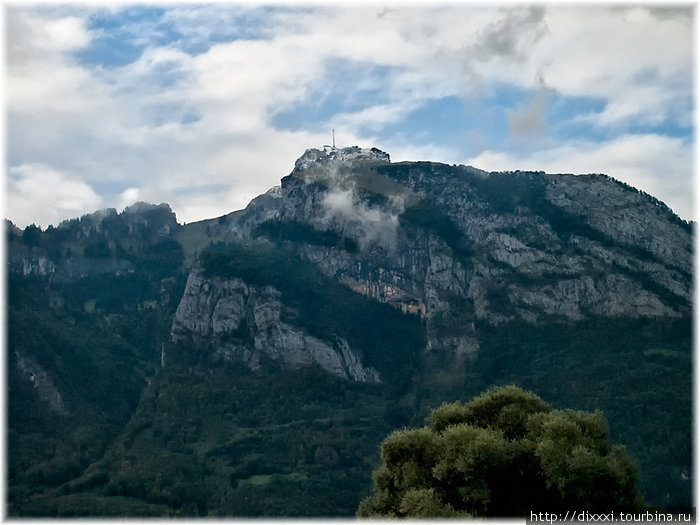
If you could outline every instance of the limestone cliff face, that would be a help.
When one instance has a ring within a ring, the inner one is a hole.
[[[56,388],[52,379],[31,355],[25,354],[15,350],[13,363],[23,380],[31,385],[40,400],[45,404],[49,411],[59,415],[67,415],[68,413],[65,407],[62,395]]]
[[[317,365],[331,374],[355,381],[376,383],[381,382],[378,372],[372,368],[363,366],[356,354],[342,338],[335,341],[323,341],[282,320],[283,312],[287,308],[282,302],[280,292],[270,286],[261,287],[252,286],[237,278],[206,277],[200,267],[196,266],[189,274],[184,294],[174,317],[171,334],[173,342],[190,341],[197,345],[204,345],[222,360],[241,362],[253,369],[259,368],[262,359],[270,359],[282,362],[293,367]],[[167,355],[163,359],[167,367]]]
[[[531,173],[491,174],[473,168],[429,163],[390,164],[387,155],[370,150],[346,155],[309,149],[297,162],[293,173],[282,181],[278,219],[282,221],[305,221],[320,229],[329,228],[355,240],[360,250],[354,253],[337,246],[298,245],[299,252],[323,271],[358,292],[428,318],[429,329],[433,319],[455,309],[455,300],[469,302],[463,321],[478,320],[496,323],[517,319],[533,322],[548,315],[576,320],[591,316],[661,317],[687,314],[691,297],[692,239],[688,228],[662,204],[647,195],[602,175],[582,176]],[[465,333],[449,345],[474,350],[478,345],[466,322]],[[441,346],[439,331],[431,329],[431,346]],[[433,214],[434,224],[424,218]]]
[[[329,232],[345,242],[327,242],[312,238],[273,239],[351,290],[425,318],[428,351],[449,351],[459,356],[474,357],[479,350],[478,322],[496,324],[517,320],[535,323],[551,319],[581,320],[593,316],[628,317],[676,317],[689,314],[691,301],[692,238],[690,228],[658,200],[603,175],[549,175],[542,173],[489,173],[473,168],[424,162],[391,164],[389,155],[376,149],[347,148],[339,150],[328,148],[307,150],[280,186],[254,202],[229,224],[227,238],[238,243],[262,242],[254,227],[269,220],[288,225],[307,224],[317,232]],[[173,326],[174,337],[186,326],[205,337],[236,329],[246,310],[267,312],[264,322],[249,313],[247,326],[267,327],[251,332],[254,344],[245,348],[220,346],[220,352],[240,355],[254,367],[256,350],[295,363],[311,360],[343,377],[370,377],[352,359],[342,358],[337,345],[311,340],[279,320],[280,304],[272,289],[251,291],[241,282],[209,284],[220,291],[232,286],[240,290],[230,297],[213,299],[210,292],[198,292],[208,282],[196,270]]]

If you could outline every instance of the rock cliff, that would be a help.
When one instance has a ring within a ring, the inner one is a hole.
[[[391,164],[389,155],[375,148],[308,149],[296,162],[292,173],[281,180],[281,186],[254,200],[247,209],[216,224],[218,240],[243,244],[271,242],[314,265],[330,278],[356,292],[423,318],[426,324],[426,350],[475,358],[480,346],[475,323],[498,324],[518,320],[533,323],[554,318],[575,321],[592,317],[649,318],[680,317],[690,312],[692,244],[690,227],[654,198],[603,175],[546,174],[541,172],[488,173],[471,167],[424,162]],[[208,283],[195,268],[173,325],[173,338],[181,337],[188,331],[202,338],[236,329],[245,317],[254,344],[244,348],[217,340],[216,352],[237,356],[254,366],[257,351],[295,363],[312,361],[340,376],[366,380],[375,376],[342,352],[343,345],[316,342],[291,329],[272,314],[264,324],[241,312],[255,309],[254,304],[268,304],[266,311],[278,312],[281,307],[272,290],[253,291],[240,281]],[[210,296],[211,290],[241,290],[222,303]]]
[[[257,287],[248,284],[239,279],[206,278],[201,267],[197,266],[190,271],[183,297],[175,314],[171,331],[173,342],[187,341],[214,349],[215,356],[223,360],[241,362],[253,369],[259,367],[261,360],[266,358],[282,362],[293,367],[316,365],[336,376],[360,382],[381,382],[378,372],[372,368],[363,366],[356,354],[341,337],[332,342],[321,340],[292,325],[281,320],[282,310],[290,308],[282,303],[280,292],[271,286]],[[163,360],[167,365],[167,356]]]
[[[10,271],[18,272],[25,276],[41,276],[60,281],[73,281],[89,276],[109,274],[116,275],[134,273],[134,259],[154,245],[172,236],[179,226],[169,204],[156,205],[139,202],[118,213],[115,209],[105,209],[74,219],[63,221],[56,227],[51,226],[39,236],[36,226],[30,226],[22,232],[10,223],[6,225],[10,242],[8,261]],[[37,232],[36,239],[27,233]]]

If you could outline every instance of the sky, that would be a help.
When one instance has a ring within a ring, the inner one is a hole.
[[[216,217],[245,207],[251,199],[278,184],[306,149],[330,144],[333,129],[337,146],[376,147],[391,154],[392,161],[421,160],[470,165],[486,170],[541,170],[551,173],[604,173],[658,197],[685,220],[693,219],[694,117],[694,5],[506,4],[499,7],[460,2],[443,4],[419,3],[199,3],[89,4],[6,2],[5,143],[6,184],[4,216],[22,228],[32,223],[45,227],[104,208],[123,209],[134,202],[169,203],[181,224]]]

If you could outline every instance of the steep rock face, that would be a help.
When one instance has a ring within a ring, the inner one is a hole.
[[[45,404],[49,411],[59,415],[66,415],[68,412],[65,407],[62,395],[55,386],[53,381],[44,369],[37,362],[32,356],[15,351],[15,358],[14,363],[18,372],[23,380],[31,385],[40,400]]]
[[[690,274],[692,251],[692,236],[667,209],[663,210],[655,200],[604,176],[547,175],[540,173],[487,174],[470,168],[427,165],[422,169],[412,165],[405,169],[397,169],[394,175],[402,177],[409,189],[428,197],[451,218],[470,242],[474,276],[497,288],[500,282],[511,289],[513,301],[519,300],[517,289],[526,290],[536,284],[540,290],[556,281],[568,281],[585,273],[595,279],[597,292],[606,297],[613,311],[635,316],[668,314],[670,310],[641,300],[641,310],[624,308],[630,294],[619,297],[619,287],[607,284],[621,280],[638,281],[640,274],[647,275],[684,301],[690,301]],[[569,287],[563,286],[554,291],[554,299],[567,301]],[[571,188],[586,187],[565,201],[562,196]],[[475,301],[486,298],[474,288],[470,294]],[[612,281],[600,277],[617,274],[620,278]],[[489,316],[484,310],[480,316]]]
[[[689,268],[692,263],[692,239],[683,228],[679,228],[680,221],[673,221],[672,212],[661,202],[630,187],[602,175],[590,175],[584,176],[562,175],[550,181],[547,187],[547,198],[555,205],[582,219],[591,226],[617,242],[647,251],[670,265],[680,268]]]
[[[312,168],[316,168],[320,166],[342,163],[351,163],[355,161],[366,162],[371,161],[385,163],[390,162],[390,155],[376,148],[367,149],[355,146],[351,147],[337,149],[329,146],[324,146],[323,150],[313,148],[307,149],[304,153],[295,163],[295,171],[300,172]]]
[[[354,291],[392,305],[405,312],[416,313],[429,320],[434,313],[450,308],[446,296],[463,296],[468,290],[469,271],[464,262],[453,256],[447,243],[432,231],[418,228],[408,229],[402,226],[400,219],[407,206],[420,200],[420,196],[400,182],[377,172],[377,167],[389,165],[389,155],[377,149],[348,148],[341,150],[309,150],[296,162],[294,172],[282,180],[278,220],[285,222],[306,222],[318,229],[339,232],[357,248],[320,246],[312,243],[300,243],[296,248],[303,257],[312,262],[327,275],[341,282]],[[468,335],[450,339],[449,347],[473,350],[479,346],[469,328],[464,328]],[[446,346],[437,338],[430,337],[429,346]]]
[[[535,323],[548,319],[581,320],[592,316],[615,317],[679,317],[690,312],[692,248],[691,228],[657,200],[604,175],[548,175],[541,172],[489,173],[470,167],[424,162],[391,163],[388,155],[377,148],[307,149],[281,184],[251,202],[246,209],[206,227],[217,228],[217,239],[245,245],[267,235],[257,229],[271,221],[287,232],[271,240],[282,243],[330,277],[358,293],[425,318],[429,351],[449,350],[460,356],[475,357],[480,347],[475,322],[497,324],[517,320]],[[236,351],[254,367],[252,352],[267,348],[265,353],[295,363],[309,358],[349,377],[348,360],[329,358],[329,345],[305,338],[273,315],[264,325],[269,336],[255,331],[254,343]],[[251,294],[242,288],[231,298],[213,305],[210,294],[184,301],[177,315],[187,315],[193,332],[216,337],[235,328],[245,305],[263,302],[263,290]],[[176,317],[172,332],[177,335],[181,318]],[[303,346],[309,349],[303,360],[297,349]],[[342,355],[337,343],[332,344],[333,355]],[[267,291],[268,304],[278,304]],[[186,293],[195,293],[194,281]],[[221,286],[244,286],[233,282]]]
[[[381,382],[378,372],[370,367],[364,367],[357,356],[344,340],[339,338],[333,342],[323,341],[284,321],[283,312],[287,308],[282,302],[280,292],[270,286],[261,287],[248,285],[240,279],[229,279],[206,277],[200,267],[195,267],[189,274],[184,294],[174,317],[171,334],[174,342],[190,341],[211,347],[214,355],[225,360],[242,362],[252,369],[259,367],[262,359],[267,358],[281,361],[293,367],[316,365],[336,376],[362,382]],[[164,359],[167,367],[167,355]]]
[[[388,156],[377,150],[309,150],[296,162],[294,171],[282,180],[275,220],[288,223],[309,223],[318,231],[332,231],[352,241],[352,247],[311,242],[296,242],[294,249],[328,275],[360,293],[427,318],[430,348],[460,348],[461,353],[475,354],[479,341],[472,328],[475,319],[494,324],[520,319],[531,323],[550,316],[578,320],[591,316],[633,317],[676,317],[690,312],[692,240],[688,226],[655,199],[605,176],[547,175],[543,173],[488,173],[469,167],[422,162],[390,164]],[[434,322],[456,312],[457,334],[445,335]]]

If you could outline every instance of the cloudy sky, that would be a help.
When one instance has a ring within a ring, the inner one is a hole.
[[[244,207],[250,199],[279,183],[305,149],[329,143],[334,128],[337,146],[375,146],[391,154],[393,160],[424,160],[468,164],[487,170],[542,170],[554,173],[606,173],[660,198],[684,219],[695,219],[692,203],[693,149],[693,6],[672,8],[513,4],[491,9],[461,2],[431,8],[430,4],[280,4],[274,8],[249,4],[20,4],[5,4],[7,60],[5,67],[6,113],[6,216],[21,227],[33,222],[43,227],[105,207],[121,209],[136,201],[169,202],[181,223],[215,217]]]

